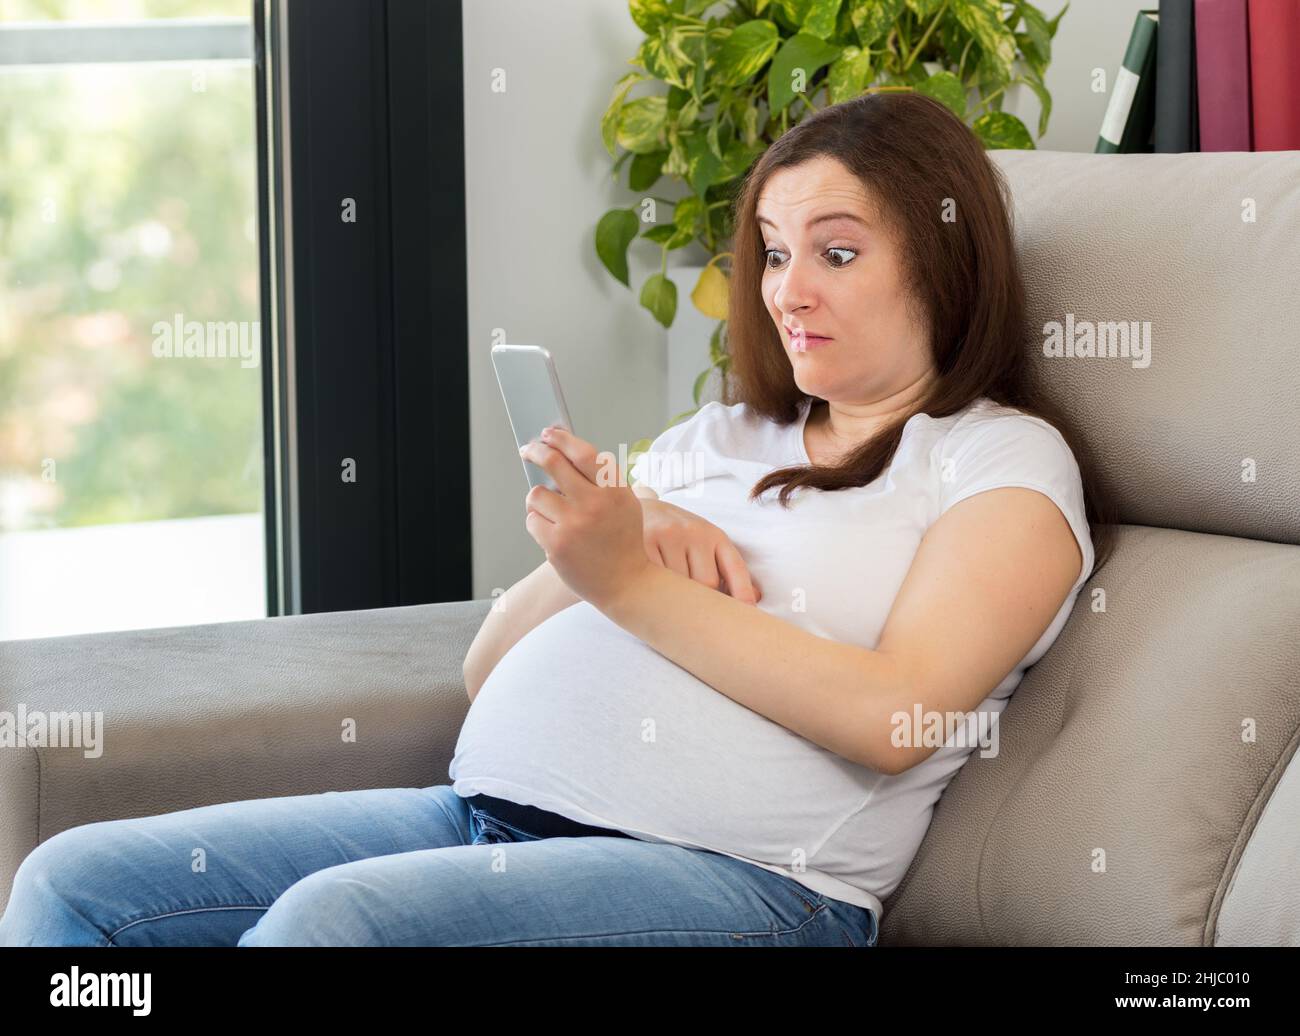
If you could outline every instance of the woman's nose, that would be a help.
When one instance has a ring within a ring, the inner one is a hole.
[[[774,302],[783,313],[791,313],[808,305],[813,301],[813,287],[808,271],[802,262],[791,257],[786,269],[781,275],[780,283],[774,296]]]

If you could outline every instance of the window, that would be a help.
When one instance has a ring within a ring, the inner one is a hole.
[[[251,3],[238,0],[6,0],[0,16],[0,639],[253,618],[267,615],[255,87]]]
[[[0,640],[190,624],[296,613],[465,600],[469,595],[468,389],[461,28],[460,0],[7,0],[0,12]]]

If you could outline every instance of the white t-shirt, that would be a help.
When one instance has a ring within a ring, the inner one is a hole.
[[[921,843],[941,792],[981,740],[962,729],[919,764],[898,775],[881,774],[841,757],[727,697],[617,625],[584,600],[536,625],[498,662],[469,708],[449,770],[456,793],[492,795],[649,840],[706,848],[785,874],[817,892],[872,909],[878,918]],[[1059,506],[1075,534],[1084,558],[1079,577],[1050,627],[1015,669],[978,707],[985,739],[1026,668],[1038,660],[1060,632],[1095,561],[1078,467],[1062,436],[1050,424],[982,398],[959,413],[937,420],[921,413],[908,420],[895,458],[882,476],[868,486],[832,492],[796,488],[784,510],[773,488],[751,503],[745,496],[759,477],[778,467],[809,462],[802,435],[809,408],[805,401],[797,421],[784,427],[755,415],[743,404],[708,403],[689,419],[661,433],[631,470],[661,498],[709,519],[734,542],[763,593],[757,607],[816,635],[874,649],[923,534],[948,507],[980,491],[1012,485],[1040,490]]]

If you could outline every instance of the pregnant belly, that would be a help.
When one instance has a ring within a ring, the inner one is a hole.
[[[475,698],[461,731],[449,774],[462,794],[480,790],[556,812],[579,821],[718,849],[788,867],[801,851],[809,855],[864,799],[880,776],[827,750],[728,698],[622,629],[584,601],[539,624],[500,661]]]

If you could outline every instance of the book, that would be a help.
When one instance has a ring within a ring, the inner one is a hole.
[[[1249,151],[1253,149],[1248,21],[1248,0],[1195,0],[1195,28],[1197,86],[1200,144],[1201,151]]]
[[[1194,14],[1194,0],[1159,0],[1159,40],[1156,62],[1153,147],[1154,152],[1175,153],[1199,150],[1199,126],[1197,110],[1197,92]]]
[[[1300,0],[1248,0],[1248,31],[1250,46],[1251,98],[1253,145],[1255,151],[1300,150]]]
[[[1158,10],[1140,10],[1137,15],[1120,68],[1112,85],[1111,93],[1094,153],[1141,152],[1153,150],[1155,66],[1157,43]]]

